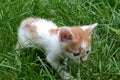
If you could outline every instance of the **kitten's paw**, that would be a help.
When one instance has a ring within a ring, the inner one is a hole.
[[[72,76],[68,73],[64,71],[62,71],[61,70],[60,75],[63,79],[73,79],[73,76]]]
[[[87,60],[87,56],[83,56],[83,58],[82,56],[80,60],[82,61],[86,61]]]

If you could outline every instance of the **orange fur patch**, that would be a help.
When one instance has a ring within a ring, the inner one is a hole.
[[[56,35],[60,29],[59,28],[57,29],[50,29],[49,32],[51,36]]]
[[[29,33],[33,39],[34,38],[37,36],[36,27],[33,25],[31,24],[34,22],[38,20],[38,19],[33,18],[29,18],[23,21],[23,27],[27,29],[29,32]]]
[[[67,51],[72,52],[76,50],[84,51],[82,52],[84,53],[85,52],[83,48],[81,47],[83,39],[84,41],[85,39],[87,46],[88,49],[91,45],[91,38],[89,34],[85,31],[83,30],[79,27],[71,27],[70,30],[73,35],[72,43],[71,41],[66,48]]]

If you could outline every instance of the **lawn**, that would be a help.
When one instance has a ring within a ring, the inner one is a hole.
[[[75,78],[75,79],[82,80],[116,80],[120,79],[120,36],[116,35],[114,32],[109,29],[109,27],[111,27],[115,29],[120,30],[120,0],[0,0],[0,80],[61,80],[57,72],[55,72],[53,68],[49,66],[45,59],[45,55],[44,51],[40,48],[36,49],[27,49],[21,50],[21,52],[20,61],[17,61],[15,56],[16,54],[15,46],[17,41],[17,30],[22,20],[28,17],[36,17],[43,18],[51,20],[59,26],[65,26],[80,25],[96,23],[96,21],[99,25],[94,31],[92,35],[92,51],[87,61],[79,64],[74,65],[74,61],[73,63],[72,60],[68,60],[68,67],[66,70],[72,74]]]

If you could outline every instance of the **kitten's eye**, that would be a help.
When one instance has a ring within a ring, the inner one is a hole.
[[[80,53],[73,53],[74,56],[79,56]]]
[[[88,55],[89,51],[89,50],[87,50],[86,52]]]

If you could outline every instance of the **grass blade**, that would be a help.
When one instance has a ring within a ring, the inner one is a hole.
[[[47,68],[43,62],[40,58],[39,56],[38,58],[39,60],[45,69],[47,73],[51,80],[53,80],[53,79]]]
[[[111,27],[107,27],[112,31],[115,32],[119,37],[120,35],[120,30],[115,29]]]

